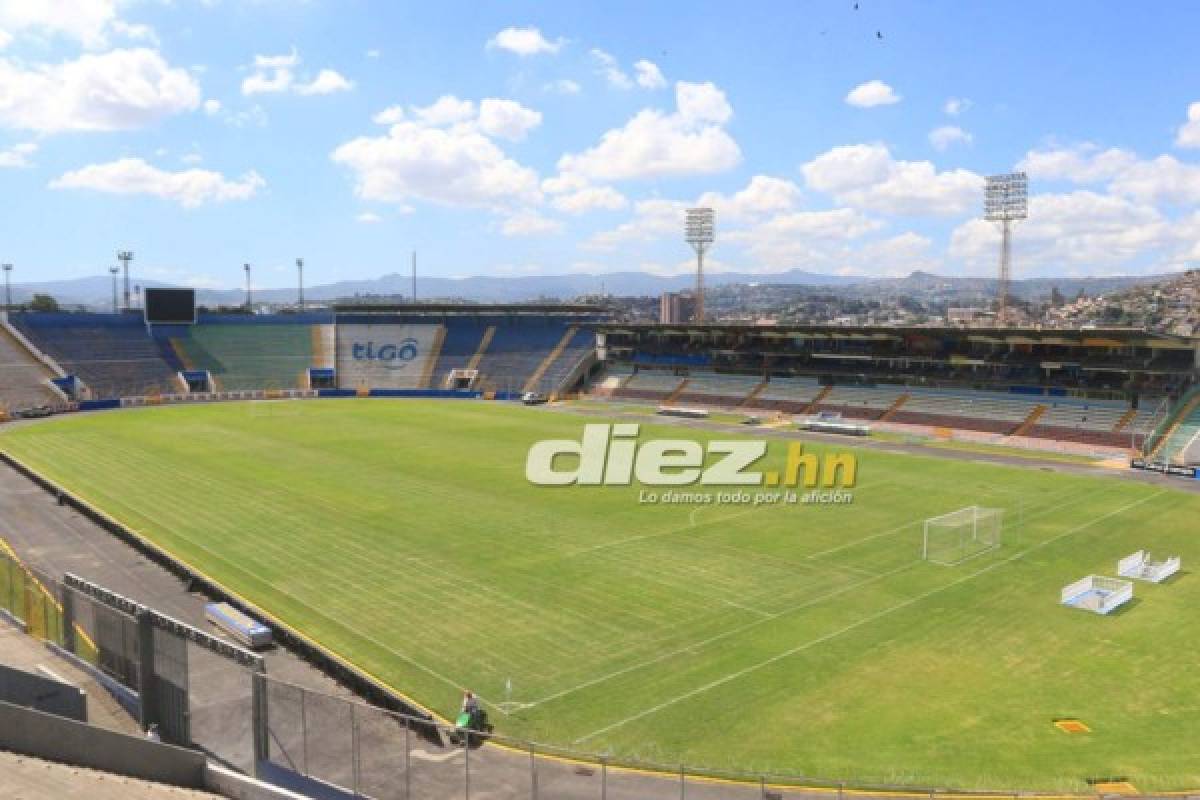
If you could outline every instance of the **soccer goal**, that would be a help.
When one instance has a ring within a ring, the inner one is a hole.
[[[1000,546],[1004,509],[971,506],[925,520],[921,558],[932,563],[949,567],[996,549]]]

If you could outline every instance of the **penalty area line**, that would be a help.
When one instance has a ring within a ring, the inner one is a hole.
[[[995,562],[946,584],[889,607],[843,627],[715,680],[587,734],[573,741],[577,745],[608,732],[656,713],[669,707],[719,687],[799,653],[817,646],[974,579],[979,576],[1009,564],[1033,552],[1093,526],[1100,522],[1128,511],[1164,494],[1166,490],[1161,490],[1077,526],[1017,553],[1001,561]]]

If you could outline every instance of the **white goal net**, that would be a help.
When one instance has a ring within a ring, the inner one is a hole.
[[[951,566],[996,549],[1000,546],[1003,523],[1004,509],[971,506],[925,520],[922,548],[922,558],[932,563]]]

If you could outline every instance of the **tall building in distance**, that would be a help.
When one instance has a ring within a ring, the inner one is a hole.
[[[694,298],[690,294],[677,292],[666,292],[661,295],[660,302],[659,323],[664,324],[681,324],[691,321],[695,310]]]

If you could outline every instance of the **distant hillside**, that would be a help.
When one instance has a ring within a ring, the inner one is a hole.
[[[566,300],[582,295],[605,293],[618,296],[650,296],[691,288],[694,278],[689,274],[665,276],[631,271],[603,274],[580,274],[549,276],[475,276],[463,278],[418,277],[418,299],[457,299],[482,302],[518,302],[550,298]],[[839,287],[871,288],[890,293],[912,293],[947,292],[986,295],[994,292],[995,280],[988,278],[945,276],[918,271],[904,277],[871,279],[815,273],[796,269],[780,273],[714,273],[706,277],[708,287],[751,284]],[[14,303],[26,302],[35,293],[51,293],[61,304],[102,310],[111,307],[111,277],[99,276],[76,279],[13,284]],[[1020,297],[1048,295],[1055,286],[1065,295],[1073,296],[1081,290],[1092,295],[1164,280],[1170,275],[1087,278],[1033,279],[1013,281],[1013,293]],[[411,291],[411,277],[395,272],[375,279],[344,281],[305,288],[306,299],[315,303],[365,295],[408,296]],[[205,305],[236,305],[245,301],[243,289],[198,290],[198,301]],[[255,289],[254,299],[269,303],[287,303],[295,300],[295,288]],[[133,283],[145,287],[161,287],[169,284],[134,277]]]

